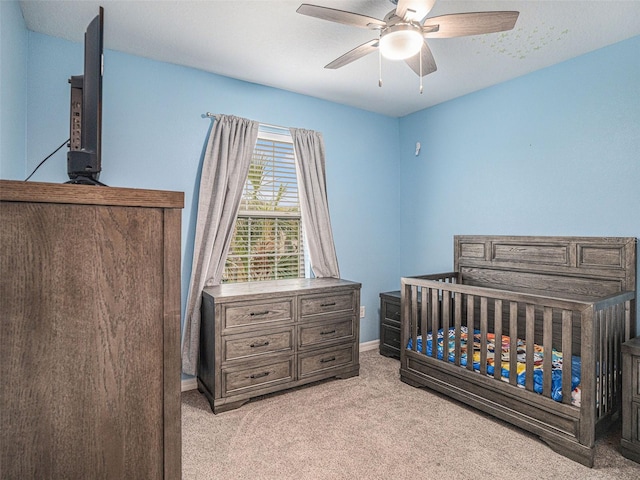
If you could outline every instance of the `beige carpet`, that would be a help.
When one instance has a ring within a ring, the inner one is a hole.
[[[399,381],[399,361],[378,355],[377,351],[367,351],[360,354],[361,368],[360,376],[343,380],[332,380],[255,400],[234,411],[213,415],[205,398],[195,390],[182,394],[183,479],[219,480],[308,479],[555,479],[640,479],[640,465],[622,457],[619,452],[619,431],[613,431],[598,441],[594,468],[590,469],[557,454],[537,438],[507,424],[427,390],[414,388]]]

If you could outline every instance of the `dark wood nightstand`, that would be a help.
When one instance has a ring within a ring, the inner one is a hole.
[[[636,337],[623,344],[622,349],[623,362],[622,369],[623,383],[622,396],[622,426],[621,453],[626,457],[636,462],[640,463],[640,337]]]
[[[380,341],[379,350],[381,355],[398,358],[400,357],[400,328],[401,312],[400,308],[401,300],[400,290],[396,291],[380,293]]]

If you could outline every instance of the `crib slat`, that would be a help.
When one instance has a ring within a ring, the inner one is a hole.
[[[606,387],[607,381],[604,366],[607,360],[605,349],[603,345],[607,338],[606,335],[606,325],[605,312],[601,310],[597,313],[599,314],[598,319],[600,326],[600,333],[598,336],[597,348],[600,353],[600,361],[597,367],[600,373],[600,378],[599,393],[598,397],[600,405],[600,414],[603,415],[607,412],[606,405]]]
[[[466,368],[471,371],[473,371],[473,364],[474,342],[474,305],[475,297],[472,295],[467,295],[467,320],[466,324],[467,328],[467,363]]]
[[[598,311],[599,324],[599,334],[596,340],[598,345],[599,354],[600,360],[597,366],[599,377],[599,392],[598,399],[601,415],[606,414],[606,376],[603,366],[607,362],[606,355],[606,349],[603,343],[603,339],[605,335],[606,323],[604,310]]]
[[[563,397],[562,402],[566,404],[571,404],[572,380],[572,333],[573,329],[572,320],[572,312],[569,310],[562,310],[562,351],[563,357],[562,380],[562,389]]]
[[[616,366],[615,371],[619,376],[615,384],[616,388],[616,394],[615,405],[619,405],[620,397],[622,394],[622,378],[621,374],[622,366],[622,358],[621,345],[625,342],[624,336],[625,308],[623,304],[620,303],[616,305],[616,321],[617,335],[615,344],[616,348]]]
[[[418,289],[416,285],[412,285],[411,288],[411,299],[410,297],[411,312],[410,323],[411,329],[412,351],[418,351],[417,341],[418,331],[418,304],[417,299],[418,293]]]
[[[421,325],[422,347],[421,352],[426,355],[427,344],[428,326],[429,298],[428,293],[429,289],[426,287],[422,287],[421,292],[421,298],[420,302],[421,306],[421,312],[420,317]]]
[[[624,342],[628,341],[631,337],[631,302],[627,300],[624,304],[625,312],[625,318],[624,322],[625,326],[625,333]]]
[[[603,373],[602,369],[603,361],[603,351],[601,342],[604,318],[603,312],[601,311],[596,312],[595,327],[594,331],[596,350],[596,356],[597,360],[596,365],[596,377],[598,381],[596,383],[596,396],[598,416],[599,418],[604,414],[603,403]]]
[[[512,301],[510,304],[510,318],[509,331],[510,341],[509,364],[509,383],[512,385],[517,385],[517,339],[518,335],[517,324],[517,319],[518,303]]]
[[[494,331],[495,335],[494,346],[494,378],[500,381],[501,377],[502,361],[501,357],[502,353],[502,300],[496,298],[495,302],[494,319]]]
[[[618,305],[611,306],[612,314],[611,334],[609,339],[610,345],[610,349],[612,360],[609,372],[611,376],[611,404],[613,409],[617,404],[618,387],[617,380],[619,371],[620,373],[619,364],[621,358],[617,343],[618,337]]]
[[[487,336],[488,326],[487,297],[482,296],[480,300],[480,306],[481,310],[480,315],[480,373],[485,376],[487,372]]]
[[[620,365],[621,357],[617,341],[619,341],[619,305],[612,306],[612,332],[611,337],[609,340],[612,353],[612,364],[610,369],[610,373],[612,376],[612,406],[617,405],[618,385],[616,381],[618,377],[617,373],[620,372]]]
[[[432,357],[437,358],[438,351],[439,333],[439,303],[438,299],[439,295],[439,290],[434,288],[431,291],[431,313],[432,311],[431,320],[432,346]]]
[[[601,340],[604,350],[605,364],[601,365],[605,381],[603,386],[604,390],[603,395],[603,407],[607,413],[611,408],[611,394],[612,388],[611,370],[612,360],[609,339],[611,332],[611,307],[606,307],[604,314],[605,318],[604,335]]]
[[[528,391],[533,391],[534,387],[534,355],[535,333],[535,306],[531,303],[526,305],[525,319],[526,323],[525,344],[526,345],[525,356],[526,360],[525,387]]]
[[[455,292],[454,297],[454,313],[455,335],[455,346],[454,363],[456,366],[460,366],[461,350],[461,341],[462,307],[462,294],[458,292]]]
[[[613,360],[610,371],[613,376],[612,379],[612,406],[618,405],[621,387],[621,383],[618,379],[621,371],[621,354],[620,347],[622,343],[620,334],[621,320],[621,304],[617,304],[613,306],[612,315],[613,315],[612,324],[612,329],[613,329],[610,340]]]
[[[552,354],[553,348],[552,344],[553,322],[552,320],[553,312],[550,307],[544,307],[543,316],[543,395],[546,397],[551,397],[552,383]]]
[[[450,318],[450,303],[451,297],[449,291],[442,291],[442,317],[443,323],[442,327],[443,331],[443,361],[447,362],[449,358],[449,340]]]

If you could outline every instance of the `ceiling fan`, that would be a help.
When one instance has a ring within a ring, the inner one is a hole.
[[[336,69],[344,66],[377,50],[380,56],[394,60],[404,60],[420,78],[437,70],[433,55],[427,43],[428,38],[446,38],[506,31],[513,29],[519,13],[515,11],[502,11],[459,13],[426,18],[436,0],[389,0],[397,6],[381,20],[369,16],[311,4],[303,4],[297,9],[297,13],[334,22],[378,31],[378,38],[369,41],[353,49],[326,65],[326,69]],[[381,78],[378,85],[382,86]]]

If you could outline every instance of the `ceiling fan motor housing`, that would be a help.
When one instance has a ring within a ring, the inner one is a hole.
[[[382,55],[386,58],[393,60],[402,60],[416,55],[420,50],[424,41],[422,28],[415,24],[408,22],[399,22],[385,28],[381,31],[380,38],[380,50]]]

